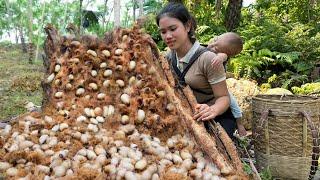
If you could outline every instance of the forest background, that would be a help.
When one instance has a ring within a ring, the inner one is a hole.
[[[296,94],[320,94],[320,79],[319,75],[320,63],[320,0],[258,0],[249,5],[243,6],[243,0],[196,0],[182,1],[197,19],[198,27],[196,32],[198,38],[202,44],[207,44],[211,39],[220,34],[229,31],[233,31],[239,33],[245,42],[243,51],[229,62],[228,70],[237,78],[244,78],[255,80],[262,90],[277,87],[287,89]],[[131,27],[138,18],[145,20],[144,30],[153,37],[160,50],[164,50],[165,46],[158,32],[158,28],[155,23],[155,14],[168,1],[152,0],[121,0],[114,1],[106,0],[6,0],[0,2],[0,34],[2,38],[11,36],[11,41],[2,41],[2,45],[9,46],[14,44],[21,49],[20,59],[27,59],[28,64],[41,64],[45,37],[44,27],[49,23],[58,29],[61,34],[96,34],[100,36],[116,27]],[[7,97],[1,87],[1,98]],[[26,79],[33,76],[27,76],[21,81],[27,83]],[[32,90],[37,90],[38,87],[28,87]],[[3,68],[8,69],[3,63]],[[13,85],[18,86],[19,82]]]
[[[197,37],[202,44],[207,44],[213,37],[228,31],[238,32],[244,40],[244,49],[240,54],[229,61],[228,70],[236,78],[243,78],[255,81],[259,86],[261,91],[273,88],[284,88],[295,94],[320,94],[320,0],[257,0],[253,3],[243,6],[243,0],[182,0],[197,19],[198,27],[196,31]],[[95,34],[102,37],[106,31],[110,31],[116,27],[130,28],[138,18],[144,21],[144,30],[149,33],[157,44],[160,50],[164,50],[165,46],[159,34],[155,21],[155,15],[167,1],[154,0],[14,0],[0,1],[0,36],[2,40],[0,46],[0,102],[0,120],[7,119],[26,111],[24,107],[27,102],[32,102],[37,105],[41,105],[42,93],[40,83],[43,76],[42,56],[45,37],[44,27],[49,23],[56,27],[62,35],[73,34],[77,35],[88,34]],[[10,40],[3,40],[8,36]]]

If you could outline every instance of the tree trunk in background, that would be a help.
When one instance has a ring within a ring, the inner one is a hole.
[[[20,38],[21,40],[21,45],[23,53],[27,53],[28,52],[27,49],[27,44],[26,46],[23,30],[23,28],[20,24],[18,28]]]
[[[114,0],[114,27],[120,27],[121,23],[120,20],[120,12],[121,8],[120,3],[121,5],[120,0]]]
[[[33,50],[34,52],[33,47],[33,42],[32,44],[33,35],[33,13],[32,9],[33,5],[32,4],[32,0],[28,0],[28,10],[27,10],[29,22],[28,20],[28,34],[29,42],[28,51],[29,55],[28,60],[29,64],[33,64],[34,55]]]
[[[19,42],[19,31],[17,27],[15,27],[15,41],[17,45]]]
[[[136,0],[132,0],[133,6],[133,10],[132,8],[133,12],[133,22],[137,21],[136,20],[136,12],[135,14],[136,6]]]
[[[79,35],[83,34],[82,33],[82,25],[83,21],[82,10],[83,0],[80,0],[79,3],[80,3],[79,6],[79,17],[80,15],[79,19],[80,21],[79,26],[78,30],[79,28]]]
[[[229,1],[226,12],[225,21],[225,26],[228,31],[235,31],[235,29],[239,26],[240,22],[241,15],[242,1],[243,0],[229,0]]]
[[[38,27],[37,32],[40,32],[43,27],[44,23],[44,15],[46,11],[46,2],[44,2],[42,6],[41,18],[40,25]],[[36,60],[39,56],[39,54],[40,44],[41,36],[38,36],[38,38],[36,42],[36,46],[35,57]]]
[[[107,4],[108,0],[105,0],[104,5],[104,9],[102,21],[102,27],[104,32],[106,29],[105,24],[106,26],[106,20],[107,8]]]
[[[143,8],[144,0],[138,0],[139,8],[139,17],[143,16]]]
[[[219,19],[221,14],[222,2],[222,0],[216,0],[215,3],[215,10],[216,18],[218,18]]]

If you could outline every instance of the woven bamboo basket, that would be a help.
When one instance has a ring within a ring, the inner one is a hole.
[[[269,167],[272,174],[275,177],[283,179],[313,179],[318,166],[319,150],[319,130],[318,132],[320,121],[320,97],[285,95],[287,96],[275,95],[258,95],[252,98],[253,124],[253,130],[254,144],[258,168],[264,168]]]

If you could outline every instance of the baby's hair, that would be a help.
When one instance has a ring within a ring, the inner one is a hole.
[[[229,47],[227,48],[230,48],[231,52],[230,51],[230,56],[233,56],[238,54],[242,51],[243,47],[243,41],[241,37],[236,33],[232,32],[229,32],[225,33],[219,36],[223,37],[227,37],[226,39]]]

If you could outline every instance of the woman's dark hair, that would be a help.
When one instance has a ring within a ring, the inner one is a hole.
[[[187,23],[190,23],[190,30],[188,34],[189,38],[190,39],[192,43],[194,43],[196,39],[195,35],[195,31],[197,26],[196,21],[193,16],[189,13],[188,9],[181,3],[174,2],[170,2],[160,11],[156,17],[156,22],[159,27],[159,22],[161,18],[167,16],[173,18],[175,18],[182,22],[186,27]]]

